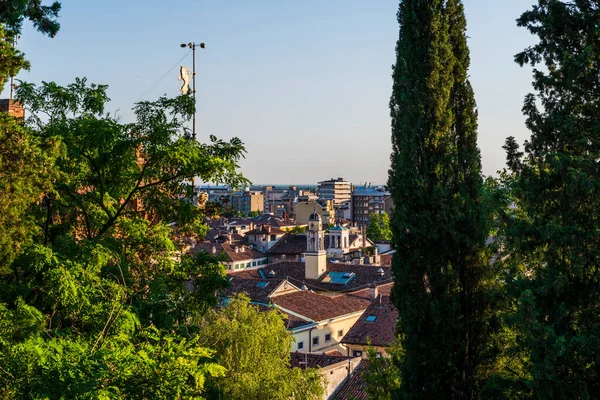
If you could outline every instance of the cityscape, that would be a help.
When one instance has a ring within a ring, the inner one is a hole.
[[[600,0],[547,0],[487,2],[472,0],[345,0],[289,2],[244,1],[218,2],[82,2],[46,0],[0,0],[0,399],[247,399],[254,400],[599,399],[600,391]]]

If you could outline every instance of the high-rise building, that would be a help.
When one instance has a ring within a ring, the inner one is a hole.
[[[352,191],[352,183],[347,181],[343,178],[339,178],[335,179],[333,178],[329,180],[323,181],[318,183],[318,194],[320,200],[329,200],[333,201],[334,206],[338,206],[347,202],[351,201]]]
[[[360,186],[362,187],[356,187],[352,195],[352,202],[351,206],[352,220],[353,225],[360,226],[367,225],[372,214],[381,214],[385,212],[389,214],[392,203],[390,197],[390,193],[388,192],[382,187]]]

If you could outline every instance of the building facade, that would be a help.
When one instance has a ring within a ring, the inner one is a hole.
[[[231,204],[234,209],[245,215],[249,215],[251,213],[256,211],[262,213],[264,209],[264,196],[262,192],[258,191],[246,191],[242,192],[235,192],[232,197]]]
[[[324,202],[324,205],[320,204],[315,201],[305,201],[299,202],[295,204],[295,219],[298,225],[304,225],[308,224],[309,218],[311,214],[315,211],[320,215],[323,223],[329,225],[333,224],[334,220],[335,213],[333,207],[333,202],[330,200]]]
[[[320,200],[331,200],[334,206],[338,206],[346,202],[350,201],[352,193],[352,184],[348,182],[343,178],[339,178],[335,179],[333,178],[329,180],[323,181],[318,183],[318,195]]]
[[[370,220],[370,216],[374,214],[381,214],[386,211],[386,204],[390,203],[385,201],[390,197],[390,193],[386,191],[383,187],[378,187],[374,188],[370,186],[365,186],[363,187],[356,187],[352,195],[351,211],[352,215],[352,224],[356,226],[366,226]]]

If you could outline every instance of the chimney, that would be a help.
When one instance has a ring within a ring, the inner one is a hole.
[[[369,289],[370,297],[372,301],[377,299],[378,295],[378,289],[377,285],[373,284],[369,286]]]
[[[214,245],[212,248],[212,253],[215,254],[216,254],[216,248]]]
[[[24,119],[24,109],[22,103],[16,100],[8,99],[0,99],[0,112],[7,112],[10,116],[21,119]]]
[[[366,239],[366,226],[363,224],[361,227],[362,239],[363,243],[362,243],[365,248],[367,244]]]
[[[242,245],[241,248],[241,252],[245,252],[245,245]]]
[[[236,246],[235,248],[235,252],[238,253],[239,253],[239,247]]]

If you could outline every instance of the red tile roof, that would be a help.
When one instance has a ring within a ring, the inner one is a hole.
[[[192,252],[198,251],[213,252],[213,247],[217,255],[218,254],[225,254],[228,262],[234,262],[257,259],[268,257],[264,253],[252,248],[248,245],[224,243],[216,243],[204,242],[196,245],[192,250]],[[236,253],[236,247],[238,250]]]
[[[371,304],[346,334],[340,343],[349,344],[367,345],[370,340],[371,345],[376,346],[389,346],[394,340],[396,336],[396,326],[398,315],[398,311],[390,301],[389,295],[379,295],[378,300]],[[375,320],[371,322],[366,321],[369,316],[376,316]]]
[[[316,290],[336,292],[350,292],[366,288],[371,284],[381,285],[392,282],[391,268],[377,265],[361,265],[337,263],[328,263],[326,273],[318,279],[314,280],[305,279],[305,264],[302,262],[294,262],[282,261],[251,270],[234,271],[230,272],[232,291],[237,292],[236,286],[241,280],[248,279],[261,279],[260,270],[262,270],[266,280],[279,280],[286,279],[299,288],[305,283],[311,290]],[[355,274],[354,278],[345,285],[341,285],[329,282],[322,282],[329,272],[352,272]],[[272,270],[275,272],[275,277],[270,277],[267,273]],[[382,276],[377,271],[381,268],[384,271]]]
[[[308,291],[302,291],[279,296],[271,298],[272,302],[278,306],[308,318],[314,321],[321,321],[357,312],[362,312],[370,305],[371,301],[368,290],[364,290],[357,292],[333,297],[322,295]]]
[[[356,357],[339,356],[328,354],[312,354],[296,352],[291,352],[290,365],[292,368],[297,367],[302,369],[311,368],[322,368],[342,362],[350,360]]]
[[[270,225],[258,225],[253,229],[245,233],[246,237],[249,234],[269,234],[282,235],[286,234],[286,232]]]
[[[392,254],[386,254],[384,255],[380,255],[380,264],[383,266],[391,266],[392,260]]]
[[[279,239],[266,253],[276,255],[283,254],[290,255],[295,254],[299,255],[306,252],[307,246],[307,238],[305,234],[294,234],[288,233]]]
[[[350,399],[363,400],[367,400],[367,392],[366,394],[367,383],[365,378],[368,371],[369,361],[363,359],[354,370],[350,377],[345,380],[337,391],[329,398],[332,400],[345,400]]]

